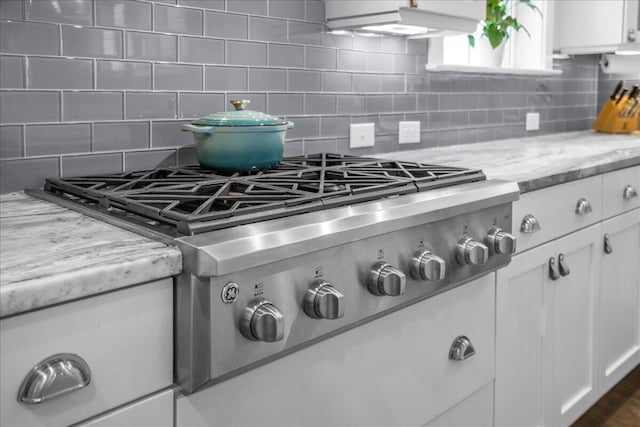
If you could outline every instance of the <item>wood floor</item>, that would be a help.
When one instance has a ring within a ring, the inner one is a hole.
[[[572,427],[640,427],[640,366],[638,366],[619,383],[606,394],[580,418],[574,423]]]

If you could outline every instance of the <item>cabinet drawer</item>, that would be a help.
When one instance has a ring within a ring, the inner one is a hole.
[[[146,284],[0,320],[1,361],[0,366],[0,424],[4,426],[25,425],[40,425],[55,426],[72,424],[169,386],[172,382],[172,279],[166,279]],[[91,376],[90,383],[85,387],[37,404],[18,403],[18,393],[22,382],[33,367],[49,357],[61,353],[68,353],[80,356],[87,363]]]
[[[603,218],[611,217],[638,207],[640,207],[640,166],[620,170],[608,173],[603,175]]]
[[[494,423],[493,407],[494,397],[494,385],[492,381],[465,399],[446,411],[435,419],[428,423],[425,427],[493,427]]]
[[[513,204],[513,232],[517,239],[517,251],[521,252],[558,237],[600,221],[602,217],[602,176],[594,176],[588,178],[567,183],[524,194]],[[540,227],[538,231],[530,233],[523,231],[523,222],[526,217],[533,217]],[[591,208],[591,213],[581,214],[576,212],[578,204],[581,199],[587,200]]]
[[[490,382],[494,378],[495,274],[490,274],[474,281],[377,319],[268,364],[190,395],[178,398],[176,405],[176,425],[214,426],[353,425],[388,425],[421,426]],[[475,347],[476,354],[462,361],[449,360],[449,350],[455,338],[465,334]]]

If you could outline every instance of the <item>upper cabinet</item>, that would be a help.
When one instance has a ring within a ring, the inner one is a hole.
[[[555,2],[555,16],[554,49],[569,54],[583,54],[612,52],[622,50],[640,50],[640,36],[638,32],[640,28],[640,0],[561,0]]]
[[[327,24],[330,29],[348,29],[399,35],[420,35],[428,33],[457,32],[469,33],[474,32],[479,21],[485,19],[486,0],[381,0],[373,1],[351,0],[325,0],[325,8]]]

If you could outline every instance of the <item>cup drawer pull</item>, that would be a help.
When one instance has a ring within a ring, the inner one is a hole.
[[[474,347],[468,337],[464,336],[458,336],[453,342],[450,348],[449,355],[449,359],[455,361],[461,361],[466,359],[476,354]]]
[[[626,200],[630,200],[630,199],[638,197],[638,194],[636,189],[631,185],[626,185],[623,191],[623,198]]]
[[[592,208],[590,203],[587,199],[583,198],[582,198],[580,199],[579,199],[576,205],[575,213],[581,215],[585,215],[592,212]]]
[[[530,214],[528,214],[523,218],[520,229],[522,233],[534,233],[542,229],[541,228],[540,224],[536,217]]]
[[[91,371],[86,361],[77,355],[69,353],[59,353],[51,356],[34,366],[26,376],[21,385],[18,394],[18,402],[25,404],[38,404],[85,387],[91,383]]]

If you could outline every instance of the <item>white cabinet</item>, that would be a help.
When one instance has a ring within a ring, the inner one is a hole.
[[[604,222],[602,226],[603,236],[607,235],[610,253],[602,251],[601,284],[599,295],[598,335],[599,343],[599,353],[598,376],[602,385],[602,392],[606,392],[626,375],[640,361],[640,219],[640,208]]]
[[[634,43],[640,48],[639,19],[639,0],[563,0],[553,2],[556,7],[555,11],[554,48],[570,54],[578,54],[612,52],[621,44]]]
[[[493,382],[490,382],[467,398],[452,407],[424,426],[427,427],[493,427],[493,395],[494,391]]]

